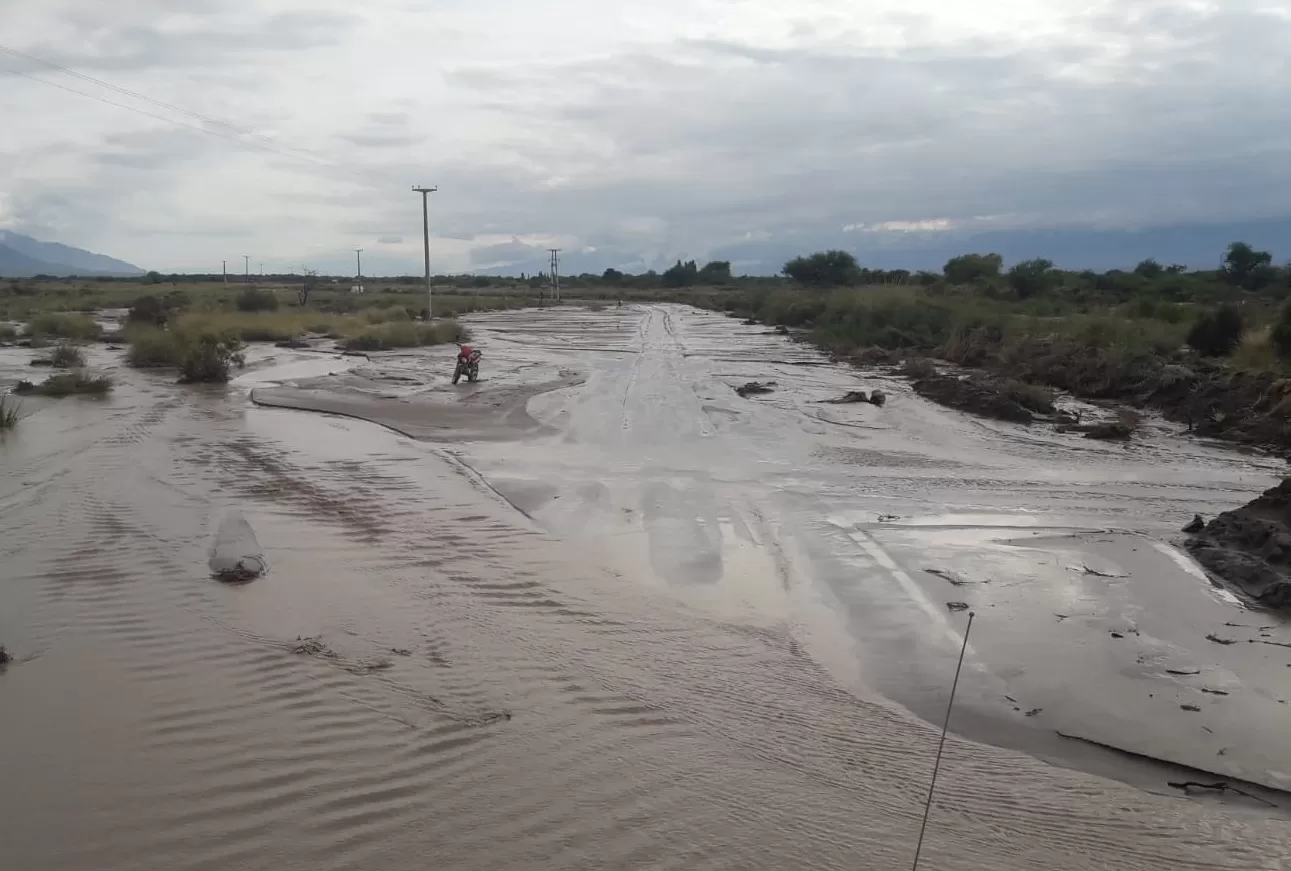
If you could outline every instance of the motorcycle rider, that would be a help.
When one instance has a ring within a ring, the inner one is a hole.
[[[459,353],[457,359],[457,364],[465,365],[469,363],[472,352],[471,346],[467,344],[463,344],[459,346]]]

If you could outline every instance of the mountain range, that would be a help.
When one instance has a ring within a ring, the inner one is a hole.
[[[58,243],[44,242],[7,230],[0,230],[0,277],[21,278],[42,275],[91,277],[98,276],[130,276],[143,274],[144,270],[127,262]]]

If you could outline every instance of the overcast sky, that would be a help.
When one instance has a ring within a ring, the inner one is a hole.
[[[163,270],[214,270],[246,253],[272,270],[360,247],[420,263],[421,215],[412,184],[432,184],[432,254],[436,271],[479,269],[525,254],[525,246],[622,252],[624,258],[698,257],[740,243],[853,233],[1081,224],[1132,226],[1291,214],[1291,0],[990,0],[614,0],[182,0],[0,0],[0,44],[193,115],[0,51],[0,227],[83,247]]]

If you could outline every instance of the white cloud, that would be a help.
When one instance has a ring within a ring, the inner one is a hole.
[[[206,118],[227,120],[250,135],[1,52],[0,224],[162,269],[203,268],[251,250],[269,266],[371,245],[419,267],[421,205],[412,184],[439,184],[431,200],[435,268],[482,268],[546,244],[645,261],[704,255],[725,245],[801,241],[846,226],[893,232],[945,230],[990,213],[1040,225],[1082,220],[1111,224],[1291,213],[1290,21],[1285,9],[1239,0],[1223,4],[1170,0],[1002,0],[983,6],[952,0],[802,0],[794,5],[761,0],[563,0],[555,4],[402,0],[187,0],[181,13],[170,0],[44,0],[0,7],[0,43]],[[53,84],[132,107],[106,105]]]

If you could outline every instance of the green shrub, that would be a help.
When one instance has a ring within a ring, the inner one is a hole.
[[[83,315],[50,312],[37,315],[27,324],[26,333],[35,338],[55,338],[89,340],[98,338],[103,330],[93,319]]]
[[[937,370],[935,364],[929,359],[922,357],[911,357],[905,361],[903,371],[906,376],[912,379],[918,379],[930,377],[937,374]]]
[[[129,309],[127,319],[130,324],[150,324],[158,326],[162,326],[166,323],[169,313],[167,306],[162,300],[152,295],[145,295],[135,300]]]
[[[1205,313],[1196,321],[1188,332],[1186,340],[1187,344],[1205,356],[1224,357],[1231,355],[1238,347],[1245,329],[1242,314],[1236,307],[1230,304],[1223,304],[1213,311]]]
[[[276,311],[279,307],[279,302],[276,296],[270,291],[263,291],[253,287],[248,287],[238,295],[235,303],[238,310],[244,312],[257,312]]]
[[[241,367],[246,363],[239,342],[211,333],[203,333],[179,337],[179,345],[182,356],[180,361],[181,383],[228,383],[233,366]]]
[[[345,350],[368,351],[377,351],[426,346],[465,341],[470,336],[465,327],[455,320],[445,320],[430,324],[396,321],[372,326],[340,343]]]
[[[166,330],[153,326],[128,328],[126,337],[130,344],[126,357],[127,365],[136,368],[158,368],[178,366],[180,361],[176,336]]]
[[[1016,402],[1031,411],[1043,414],[1048,414],[1054,412],[1054,394],[1052,389],[1038,385],[1024,383],[1020,381],[1010,379],[1001,384],[1001,393],[1006,397]]]
[[[51,365],[57,368],[82,368],[86,366],[86,359],[83,351],[77,346],[67,343],[60,343],[53,349],[48,358]]]
[[[1282,308],[1270,333],[1269,339],[1278,358],[1284,361],[1291,361],[1291,302],[1287,302]]]
[[[28,393],[55,398],[73,395],[104,395],[113,388],[113,380],[107,375],[95,376],[82,370],[54,375],[39,384],[23,381],[15,389],[14,393]]]
[[[16,427],[21,418],[21,400],[12,397],[8,394],[0,394],[0,431],[10,430]]]

